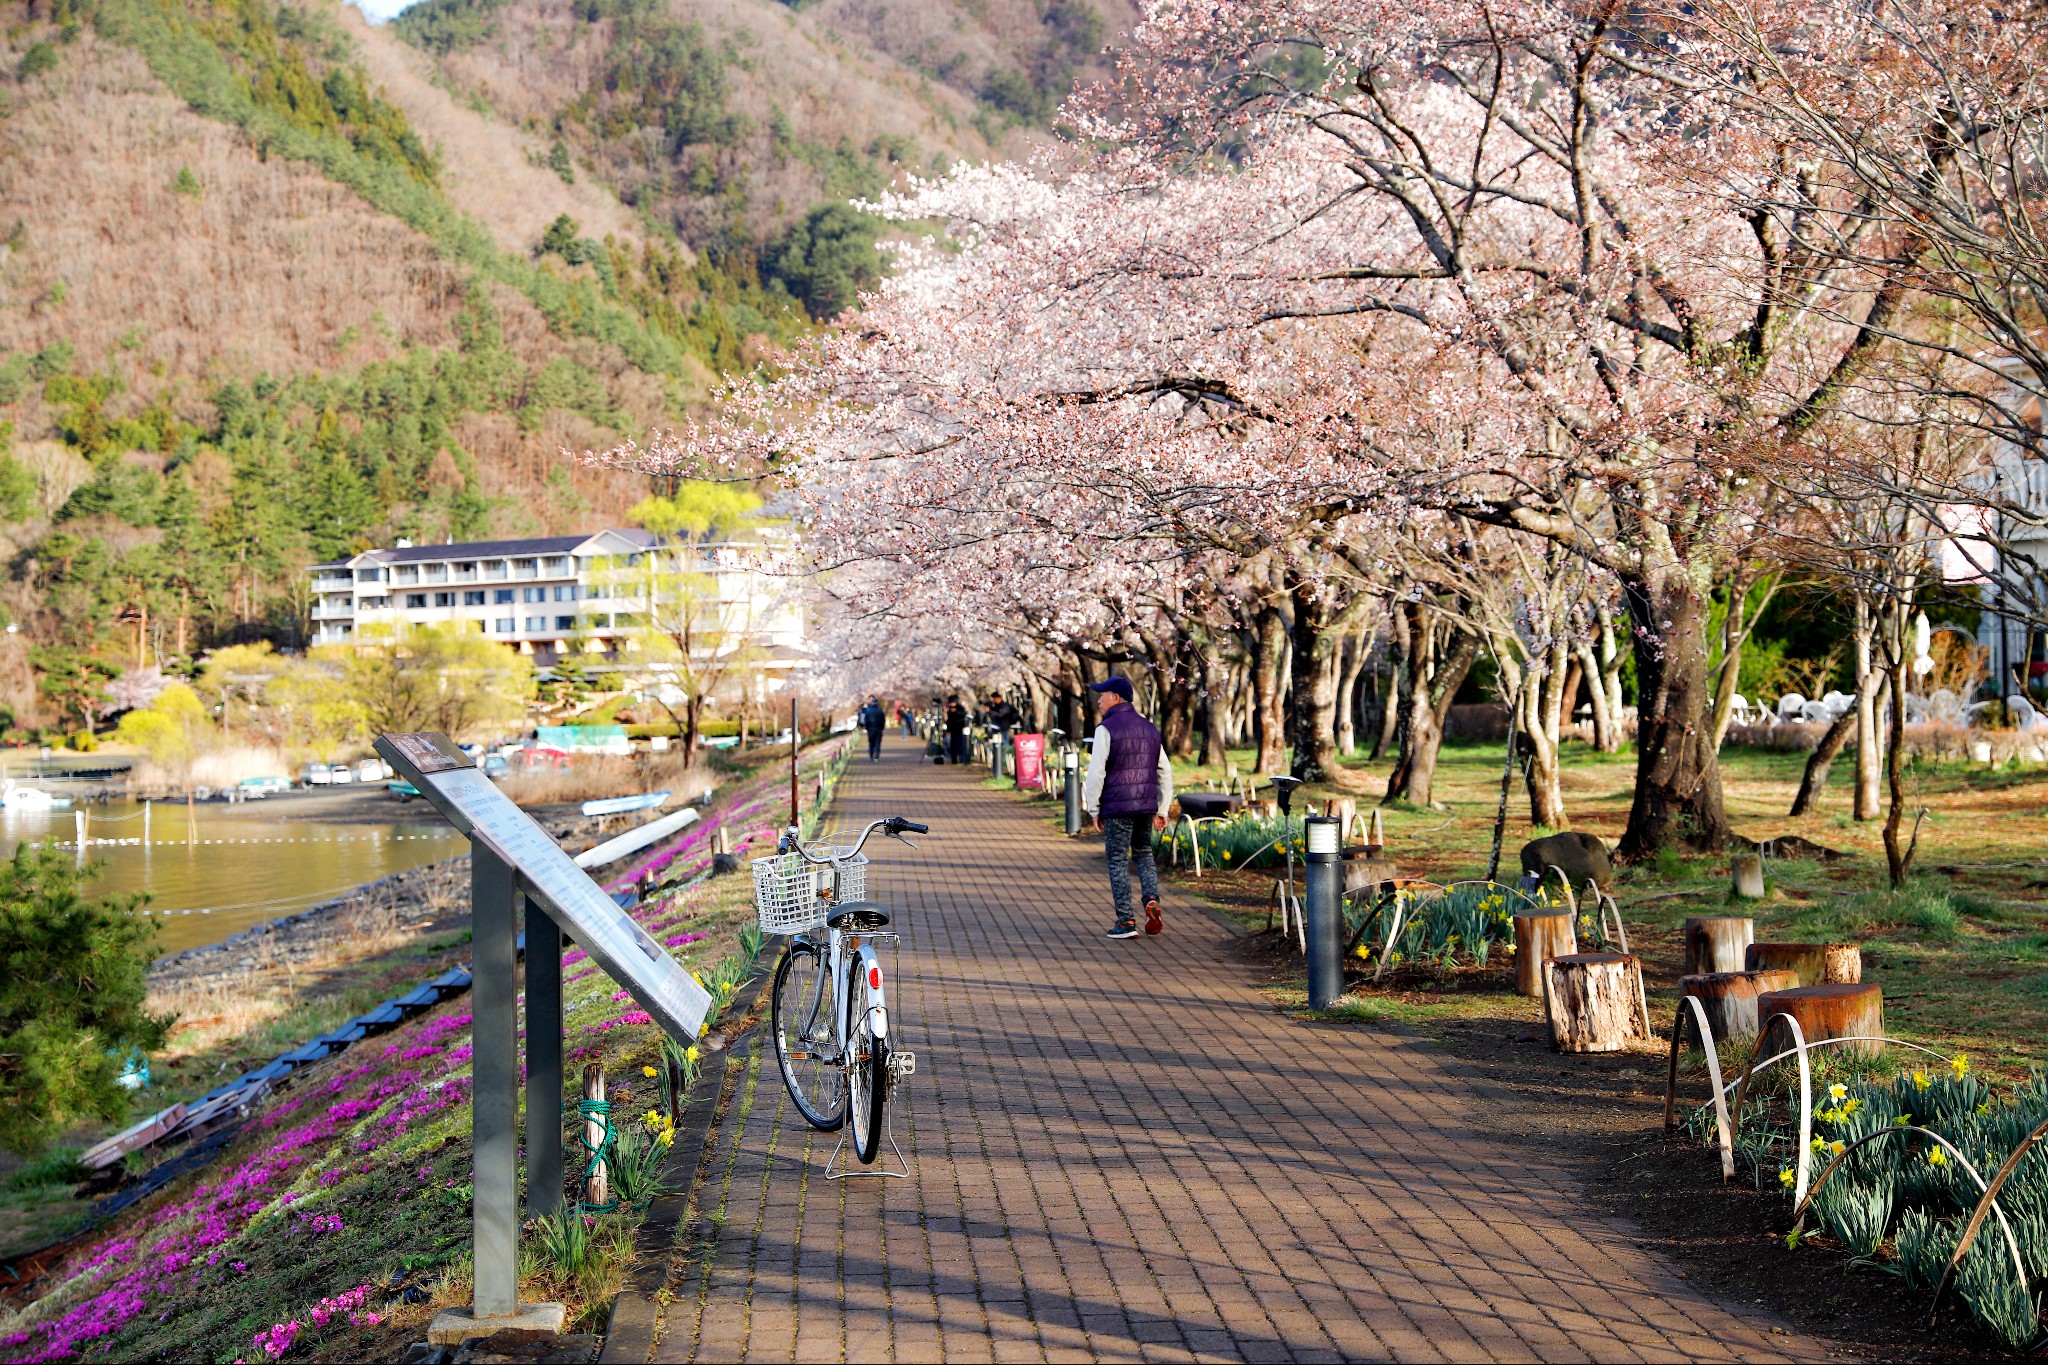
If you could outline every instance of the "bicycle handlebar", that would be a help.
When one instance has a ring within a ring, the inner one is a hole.
[[[878,828],[893,837],[906,833],[929,833],[929,825],[910,821],[899,815],[871,822],[863,831],[852,850],[835,858],[815,855],[794,838],[794,826],[781,841],[788,849],[801,855],[807,863],[823,866],[858,856],[868,839]]]

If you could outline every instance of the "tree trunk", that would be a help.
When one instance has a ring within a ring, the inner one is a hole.
[[[1600,752],[1613,752],[1618,746],[1617,734],[1618,718],[1609,708],[1607,694],[1596,657],[1590,646],[1582,645],[1577,652],[1592,716],[1594,748]]]
[[[1338,752],[1346,757],[1356,752],[1357,744],[1357,691],[1368,649],[1368,641],[1363,636],[1352,636],[1345,641],[1342,653],[1342,663],[1337,682],[1336,708],[1337,720],[1335,738]]]
[[[1329,656],[1340,640],[1330,629],[1337,612],[1328,588],[1305,578],[1293,577],[1290,587],[1294,619],[1292,638],[1291,706],[1294,723],[1294,759],[1292,775],[1306,782],[1326,782],[1337,765],[1336,728],[1336,681]]]
[[[1284,619],[1278,609],[1269,605],[1259,611],[1252,676],[1254,738],[1256,747],[1255,770],[1262,775],[1281,772],[1285,756],[1281,710],[1280,681],[1281,662],[1287,641]]]
[[[1879,766],[1881,750],[1876,700],[1882,677],[1873,657],[1873,642],[1876,625],[1868,598],[1859,593],[1855,600],[1853,635],[1855,658],[1856,697],[1855,709],[1857,745],[1853,818],[1860,821],[1877,818],[1879,811]]]
[[[1806,814],[1816,806],[1824,790],[1832,764],[1858,723],[1857,709],[1851,708],[1838,717],[1824,734],[1819,744],[1807,760],[1798,792],[1788,814],[1795,817]]]
[[[1547,1004],[1555,1050],[1568,1053],[1614,1052],[1626,1049],[1631,1043],[1648,1040],[1650,1031],[1645,1009],[1638,958],[1620,953],[1590,953],[1554,957],[1546,966]]]
[[[1917,844],[1903,845],[1901,828],[1905,803],[1903,781],[1905,652],[1903,639],[1899,639],[1888,663],[1888,681],[1890,722],[1887,751],[1885,756],[1888,798],[1884,835],[1890,885],[1896,887],[1903,885],[1909,875]]]
[[[1193,755],[1193,694],[1188,671],[1183,667],[1174,667],[1170,675],[1160,688],[1161,714],[1160,730],[1164,748],[1170,757],[1185,759]]]
[[[1199,656],[1202,668],[1203,690],[1201,701],[1203,732],[1201,764],[1221,769],[1227,762],[1226,744],[1231,683],[1231,674],[1214,639],[1205,633]]]
[[[1443,724],[1451,702],[1476,659],[1480,637],[1441,618],[1433,624],[1430,609],[1422,603],[1406,603],[1400,608],[1407,616],[1408,646],[1400,679],[1401,757],[1389,780],[1385,801],[1403,799],[1422,806],[1433,803],[1433,774],[1441,742]]]
[[[1387,681],[1380,691],[1382,712],[1379,730],[1371,757],[1377,761],[1398,742],[1402,705],[1400,682],[1403,671],[1407,666],[1410,646],[1406,613],[1397,607],[1391,614]]]
[[[1637,760],[1635,791],[1627,825],[1616,853],[1626,861],[1646,858],[1663,848],[1682,844],[1700,851],[1720,851],[1731,833],[1725,813],[1717,756],[1711,740],[1709,691],[1706,673],[1704,596],[1678,566],[1624,585],[1633,620],[1638,687]]]
[[[1547,671],[1526,680],[1518,699],[1523,711],[1522,729],[1526,743],[1524,773],[1530,799],[1532,824],[1555,831],[1570,829],[1563,798],[1559,757],[1565,675],[1569,649],[1561,642],[1553,648],[1545,664]]]

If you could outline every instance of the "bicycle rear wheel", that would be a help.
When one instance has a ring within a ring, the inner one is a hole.
[[[836,1000],[827,960],[818,945],[799,940],[786,950],[777,968],[771,999],[771,1022],[779,1066],[789,1095],[807,1122],[821,1130],[837,1130],[845,1120],[845,1073],[835,1046]]]
[[[846,991],[850,1007],[848,1035],[849,1062],[846,1071],[847,1111],[851,1124],[855,1155],[864,1164],[872,1163],[877,1156],[887,1099],[889,1071],[887,1038],[874,1035],[872,1010],[879,1002],[879,992],[871,987],[867,964],[857,955],[850,968]]]

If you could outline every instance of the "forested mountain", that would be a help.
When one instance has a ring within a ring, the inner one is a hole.
[[[303,638],[303,564],[370,543],[556,531],[616,519],[645,481],[566,465],[557,452],[633,437],[688,410],[721,371],[743,369],[841,307],[882,268],[873,226],[844,201],[1041,134],[1060,96],[1128,10],[1103,13],[1082,1],[791,5],[760,0],[429,0],[382,30],[332,0],[12,0],[0,4],[0,541],[8,565],[0,611],[20,632],[0,638],[0,701],[18,723],[55,722],[118,669],[181,666],[226,640]]]

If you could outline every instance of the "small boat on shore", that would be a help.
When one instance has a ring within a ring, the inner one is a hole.
[[[581,804],[581,813],[586,816],[598,816],[620,814],[659,808],[668,801],[670,793],[666,791],[588,801]]]

